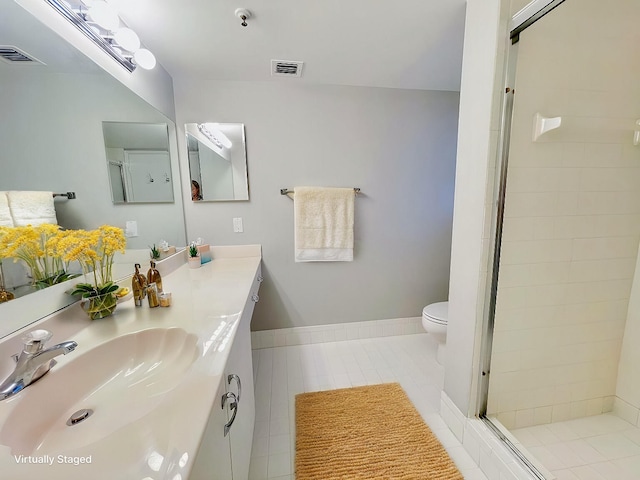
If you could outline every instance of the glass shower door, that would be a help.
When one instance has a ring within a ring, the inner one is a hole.
[[[640,2],[636,0],[614,3],[587,0],[579,2],[565,2],[515,36],[517,59],[513,64],[513,109],[508,131],[503,197],[499,200],[497,252],[494,275],[492,339],[486,415],[507,429],[513,430],[619,411],[638,418],[640,404],[640,355],[633,346],[640,342],[640,314],[632,291],[640,236],[640,147],[634,144],[640,116],[640,62],[637,51]],[[562,463],[551,466],[571,468]]]

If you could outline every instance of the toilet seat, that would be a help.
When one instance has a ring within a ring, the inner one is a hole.
[[[423,309],[422,322],[423,329],[437,342],[437,347],[436,362],[442,365],[444,361],[446,337],[448,326],[448,301],[443,302],[439,302],[428,305]]]
[[[448,325],[448,302],[437,302],[439,303],[434,303],[427,306],[423,308],[423,318],[428,321],[438,324],[443,325]]]

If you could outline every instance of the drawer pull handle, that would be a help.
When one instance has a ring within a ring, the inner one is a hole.
[[[259,296],[256,294],[252,294],[251,298],[253,302],[257,302],[256,303],[259,301]]]
[[[237,384],[237,401],[238,403],[241,399],[241,382],[240,377],[236,374],[229,374],[228,377],[228,382],[230,386],[233,379],[234,380],[235,380]]]
[[[226,392],[226,393],[222,395],[222,409],[224,409],[227,399],[232,399],[231,404],[230,402],[230,407],[233,411],[232,416],[228,423],[224,425],[224,436],[227,436],[232,425],[235,419],[237,412],[238,405],[236,397],[234,393],[230,392]]]

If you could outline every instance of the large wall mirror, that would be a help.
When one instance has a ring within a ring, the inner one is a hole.
[[[0,131],[1,158],[0,191],[30,190],[60,192],[75,192],[77,198],[56,197],[54,203],[58,224],[69,229],[93,229],[105,224],[121,227],[131,226],[127,240],[127,251],[146,250],[163,240],[177,247],[187,245],[180,182],[171,174],[179,171],[176,127],[173,122],[116,80],[13,1],[3,1],[0,19],[0,45],[13,45],[38,61],[32,62],[0,62],[0,109],[5,120]],[[155,183],[164,183],[166,188],[162,203],[114,203],[103,127],[104,123],[121,128],[121,137],[136,131],[136,126],[148,125],[162,132],[162,146],[153,145],[147,150],[164,150],[165,157],[160,168],[149,172]],[[31,298],[56,288],[51,287],[0,305],[0,337],[38,319],[20,310],[18,316],[12,312],[22,300],[36,305],[42,302]],[[62,300],[72,303],[76,298],[60,294],[56,308],[63,307]],[[125,271],[132,270],[133,264],[127,260]],[[13,263],[8,259],[2,263]]]
[[[192,194],[192,201],[240,201],[249,199],[246,149],[244,124],[235,123],[213,123],[189,123],[185,125]]]

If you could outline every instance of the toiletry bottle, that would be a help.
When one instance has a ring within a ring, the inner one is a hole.
[[[150,263],[150,268],[147,273],[147,284],[155,283],[157,287],[158,292],[163,292],[162,285],[162,281],[161,276],[159,272],[156,268],[156,263],[152,260]]]
[[[159,306],[159,302],[157,285],[154,283],[150,283],[148,287],[147,288],[147,297],[149,305],[149,307],[153,308]]]
[[[140,264],[135,263],[135,272],[132,278],[132,287],[134,299],[135,306],[142,306],[142,301],[146,295],[146,286],[147,284],[145,276],[139,272]]]

